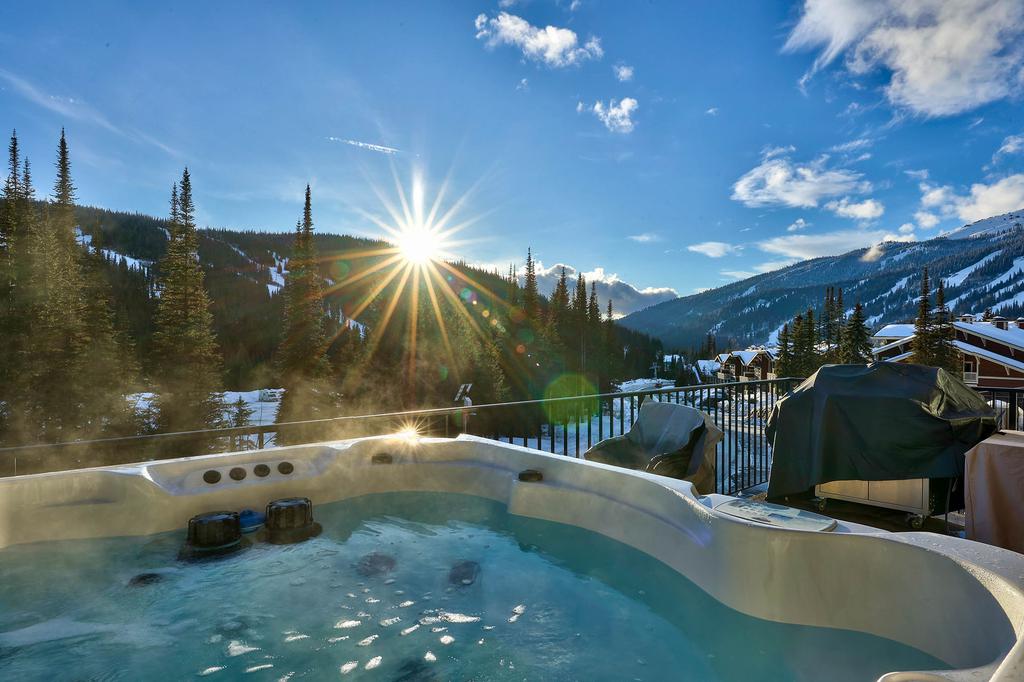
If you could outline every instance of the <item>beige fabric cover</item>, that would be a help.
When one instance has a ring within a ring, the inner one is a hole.
[[[995,434],[968,451],[966,455],[966,482],[965,497],[967,538],[1024,553],[1024,432],[1006,431]]]

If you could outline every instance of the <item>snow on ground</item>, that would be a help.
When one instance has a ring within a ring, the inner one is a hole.
[[[893,294],[899,290],[905,288],[911,276],[907,276],[896,282],[890,290],[868,301],[867,304],[870,304],[881,299]]]
[[[275,423],[277,412],[284,389],[280,388],[270,388],[268,389],[259,389],[248,391],[224,391],[223,396],[223,401],[226,406],[225,416],[230,419],[234,411],[235,404],[241,397],[248,409],[253,411],[249,421],[249,425],[267,425]]]
[[[115,251],[110,249],[99,249],[106,260],[118,263],[124,259],[128,268],[133,270],[146,271],[153,265],[152,261],[135,258]],[[92,249],[92,236],[83,232],[79,227],[75,227],[76,240],[80,245],[88,249]]]
[[[997,312],[1004,308],[1015,306],[1024,305],[1024,291],[1021,291],[1011,298],[998,302],[991,307],[993,311]]]
[[[944,279],[944,283],[946,287],[953,287],[960,286],[969,275],[978,269],[984,266],[1002,253],[1002,250],[997,250],[987,255],[977,262],[963,269]]]
[[[1006,272],[990,282],[989,281],[989,286],[995,286],[1007,281],[1016,276],[1019,276],[1024,269],[1024,257],[1014,258],[1012,267]]]

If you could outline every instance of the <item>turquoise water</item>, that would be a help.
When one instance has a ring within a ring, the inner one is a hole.
[[[314,514],[325,530],[319,537],[288,547],[257,542],[234,556],[200,563],[180,563],[176,556],[185,531],[145,538],[43,543],[0,551],[0,680],[291,679],[470,680],[872,680],[890,670],[946,668],[941,662],[917,650],[864,634],[763,622],[724,607],[664,565],[631,548],[578,528],[510,516],[499,503],[463,495],[405,493],[373,495],[317,507]],[[130,584],[142,572],[160,575],[143,585]]]

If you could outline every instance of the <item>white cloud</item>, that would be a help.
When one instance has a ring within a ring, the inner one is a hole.
[[[626,97],[617,102],[613,99],[606,104],[599,101],[594,103],[591,110],[609,131],[626,134],[632,132],[636,122],[631,118],[639,107],[637,99]],[[580,111],[579,104],[576,111]]]
[[[923,182],[919,186],[922,193],[921,202],[922,210],[916,213],[915,217],[922,228],[934,227],[942,219],[957,218],[967,223],[1024,208],[1024,174],[1009,175],[989,184],[983,183],[973,183],[967,195],[958,194],[950,185],[938,186]]]
[[[623,315],[678,297],[677,291],[669,287],[638,287],[623,280],[616,274],[607,272],[600,266],[591,271],[583,273],[589,286],[594,281],[602,310],[604,310],[607,300],[611,298],[616,314]],[[539,290],[547,296],[553,291],[563,265],[560,263],[548,268],[539,263],[536,270]],[[567,276],[570,280],[570,289],[578,271],[574,267],[565,265]]]
[[[572,0],[569,7],[570,11],[574,12],[580,8],[582,4],[581,0]]]
[[[942,220],[936,215],[927,211],[917,211],[914,215],[918,225],[923,229],[929,229],[934,227]]]
[[[390,155],[400,153],[401,150],[387,146],[363,142],[355,140],[336,137],[329,135],[326,139],[332,142],[337,142],[367,150]]]
[[[520,17],[501,11],[496,17],[489,17],[485,14],[479,14],[474,23],[477,32],[476,39],[485,40],[488,47],[495,47],[501,45],[509,45],[519,48],[525,58],[556,68],[561,68],[576,65],[589,60],[602,58],[603,54],[599,39],[592,37],[581,45],[578,35],[570,29],[548,25],[543,28],[536,27]]]
[[[915,229],[915,224],[907,222],[903,224],[898,228],[898,232],[903,235],[909,235],[914,233]]]
[[[705,109],[705,114],[711,116],[717,116],[720,110],[716,107],[711,107],[706,110]]]
[[[945,116],[960,113],[988,103],[1020,94],[1024,83],[1024,51],[1020,47],[1024,32],[1024,3],[1012,0],[805,0],[801,18],[787,39],[784,50],[821,49],[801,84],[843,54],[846,70],[855,75],[863,75],[882,68],[890,75],[884,92],[894,106],[928,116]]]
[[[805,219],[801,217],[796,220],[786,228],[788,232],[795,232],[800,231],[804,229],[810,225]]]
[[[757,246],[763,251],[801,260],[844,253],[853,250],[870,246],[892,237],[885,232],[877,230],[842,230],[812,235],[798,234],[775,237],[759,242]]]
[[[1024,208],[1024,174],[1014,174],[988,185],[981,183],[976,183],[971,186],[970,195],[958,198],[956,204],[957,216],[968,223],[985,218]]]
[[[623,64],[619,64],[612,67],[618,81],[623,82],[627,82],[632,80],[634,76],[634,67]]]
[[[884,213],[884,206],[881,202],[874,199],[867,199],[861,202],[852,202],[848,196],[841,199],[828,202],[824,207],[833,212],[838,216],[860,220],[871,220],[876,219]]]
[[[529,88],[528,78],[522,78],[516,86],[516,91],[527,91]]]
[[[822,156],[810,162],[794,163],[787,154],[794,148],[770,148],[763,151],[761,163],[738,179],[733,187],[732,199],[741,202],[750,207],[781,206],[807,208],[817,206],[821,200],[832,197],[870,191],[872,187],[859,172],[847,169],[829,168],[827,164],[828,156]]]
[[[692,252],[700,253],[711,258],[720,258],[726,255],[740,251],[741,247],[724,242],[714,241],[709,241],[690,245],[686,248]]]
[[[635,235],[629,235],[627,239],[640,243],[648,243],[661,241],[661,237],[654,233],[647,232]]]

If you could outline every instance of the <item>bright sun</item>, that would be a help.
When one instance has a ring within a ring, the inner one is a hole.
[[[416,226],[407,228],[398,233],[396,241],[400,254],[405,261],[416,264],[424,264],[437,258],[440,254],[440,235],[422,226]]]

